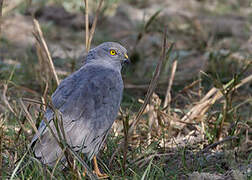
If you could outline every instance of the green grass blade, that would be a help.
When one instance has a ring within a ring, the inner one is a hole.
[[[149,174],[152,163],[154,156],[153,156],[150,161],[150,162],[143,175],[141,179],[142,180],[148,179],[147,178],[148,174]]]
[[[13,180],[16,174],[16,173],[18,170],[20,166],[23,161],[29,150],[27,150],[21,159],[18,163],[13,172],[11,176],[10,180]]]

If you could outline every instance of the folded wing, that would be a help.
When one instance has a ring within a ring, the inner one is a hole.
[[[52,96],[52,101],[54,108],[58,110],[62,119],[67,142],[75,151],[81,151],[86,154],[91,159],[93,155],[97,154],[103,142],[117,115],[122,97],[123,85],[120,72],[114,70],[103,66],[95,65],[89,65],[83,67],[62,81],[57,89]],[[39,128],[39,134],[35,135],[32,141],[35,145],[34,148],[36,157],[40,158],[44,164],[53,165],[62,152],[56,141],[43,121]],[[56,135],[57,133],[53,124],[54,113],[52,109],[48,108],[45,116]],[[40,136],[41,141],[37,141],[39,136]]]

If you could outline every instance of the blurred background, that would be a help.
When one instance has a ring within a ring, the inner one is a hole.
[[[97,8],[100,1],[89,1],[89,28],[91,28],[97,16],[98,20],[91,45],[91,49],[104,41],[113,41],[118,42],[127,48],[132,63],[123,69],[123,76],[125,87],[121,110],[108,139],[99,157],[105,171],[113,178],[144,179],[166,178],[171,179],[201,179],[209,177],[213,179],[251,179],[252,159],[252,70],[251,66],[252,42],[252,0],[231,0],[227,1],[205,0],[104,0],[97,15]],[[25,152],[34,132],[33,123],[38,126],[42,118],[45,107],[36,102],[46,102],[57,86],[52,74],[39,49],[35,34],[33,18],[38,20],[55,67],[57,76],[61,80],[79,68],[85,60],[86,51],[85,40],[85,5],[83,0],[43,0],[4,0],[2,8],[0,44],[0,159],[1,177],[5,179],[11,177],[18,162]],[[145,98],[153,76],[161,55],[164,30],[167,26],[166,41],[167,39],[166,55],[161,67],[156,87],[150,99]],[[17,179],[25,178],[45,178],[49,175],[40,171],[41,165],[34,169],[31,165],[21,165],[21,170],[14,173]],[[69,179],[78,175],[62,176],[60,172],[52,172],[48,170],[51,177],[55,178],[59,177]],[[137,114],[146,101],[147,105],[141,117],[137,118]],[[130,124],[137,119],[137,123],[128,136]],[[121,142],[127,142],[124,150],[117,147]],[[25,159],[32,159],[32,152]]]

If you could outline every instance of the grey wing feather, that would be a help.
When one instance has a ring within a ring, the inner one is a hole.
[[[99,66],[93,66],[84,67],[64,80],[62,82],[53,95],[52,98],[53,105],[61,112],[63,120],[64,128],[67,138],[67,143],[77,151],[81,151],[87,154],[89,158],[98,152],[102,144],[118,113],[122,95],[123,85],[120,72],[112,69]],[[61,150],[55,142],[46,127],[43,121],[40,129],[39,127],[42,142],[37,141],[37,142],[34,148],[36,156],[41,158],[44,163],[49,164],[57,159],[61,152]],[[52,119],[53,113],[51,109],[48,109],[46,115],[48,121]],[[39,135],[36,135],[34,140],[35,142]]]
[[[63,105],[74,90],[76,88],[78,81],[79,83],[78,78],[79,76],[75,75],[78,73],[74,73],[63,80],[58,87],[52,96],[53,106],[57,109],[58,109]],[[44,132],[46,128],[46,124],[43,119],[40,124],[38,129],[38,133],[34,135],[34,136],[31,142],[31,145],[37,140],[39,136],[41,136]],[[45,114],[45,117],[49,123],[53,118],[54,114],[54,112],[50,108],[47,108],[47,110]]]

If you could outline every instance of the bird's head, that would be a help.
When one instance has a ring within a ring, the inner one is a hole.
[[[113,42],[105,42],[94,48],[90,50],[88,54],[87,59],[94,62],[94,61],[99,62],[97,61],[102,61],[106,63],[107,63],[120,67],[125,64],[129,64],[130,62],[129,58],[127,54],[127,50],[121,45],[119,43]]]

